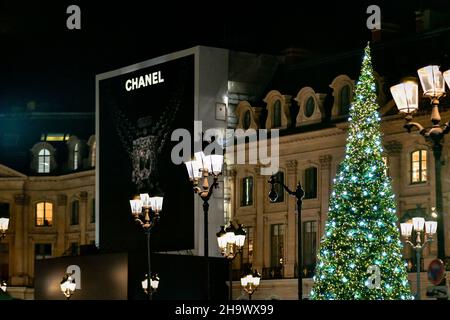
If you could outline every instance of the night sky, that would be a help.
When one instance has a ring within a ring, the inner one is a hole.
[[[0,112],[25,107],[28,101],[36,101],[36,111],[95,111],[94,93],[95,74],[115,69],[164,54],[198,45],[219,47],[258,53],[279,54],[285,49],[291,47],[306,49],[314,53],[334,53],[363,47],[370,38],[370,32],[366,27],[367,14],[366,9],[369,4],[377,4],[381,7],[382,21],[397,23],[404,34],[414,32],[414,10],[423,7],[449,11],[448,1],[316,1],[283,2],[277,1],[270,4],[260,1],[213,1],[194,4],[185,2],[127,1],[59,1],[45,4],[7,0],[0,1]],[[66,25],[66,7],[75,3],[81,7],[81,30],[67,30]]]

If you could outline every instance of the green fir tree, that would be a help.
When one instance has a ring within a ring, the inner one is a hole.
[[[330,206],[324,234],[320,244],[311,298],[315,300],[357,300],[412,299],[406,271],[406,264],[402,257],[402,244],[397,223],[396,206],[390,178],[386,174],[386,166],[382,158],[382,149],[380,125],[380,118],[377,109],[375,80],[371,63],[369,44],[365,49],[361,72],[350,108],[349,127],[345,158],[342,162],[334,182],[333,191],[330,198]]]

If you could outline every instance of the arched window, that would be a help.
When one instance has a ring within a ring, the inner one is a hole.
[[[348,85],[346,85],[341,89],[340,94],[340,106],[339,104],[340,115],[346,115],[349,113],[350,99],[350,86]]]
[[[51,226],[52,224],[53,212],[53,204],[49,202],[40,202],[36,204],[36,226]]]
[[[313,97],[309,97],[307,101],[306,100],[305,111],[305,116],[309,118],[310,117],[313,115],[315,108],[315,102]]]
[[[281,102],[280,100],[276,100],[273,106],[273,114],[272,123],[272,127],[275,128],[281,127]]]
[[[92,146],[91,153],[91,167],[95,167],[96,163],[96,141],[94,141]]]
[[[73,165],[73,169],[76,170],[78,169],[79,155],[79,145],[77,142],[74,147]]]
[[[79,223],[79,202],[78,200],[74,200],[72,203],[72,208],[71,213],[70,224],[73,225],[78,225]]]
[[[418,150],[411,153],[411,183],[422,183],[427,181],[427,150],[421,149],[423,150]]]
[[[245,131],[246,130],[250,128],[251,122],[251,117],[250,112],[251,111],[247,110],[244,115],[243,123],[243,127]]]
[[[47,149],[41,149],[38,154],[38,173],[49,173],[50,171],[50,151]]]
[[[242,181],[242,191],[241,206],[251,206],[253,203],[253,177],[249,176],[250,177],[244,177]]]

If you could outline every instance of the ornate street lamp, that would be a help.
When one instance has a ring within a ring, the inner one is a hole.
[[[241,278],[241,285],[246,293],[249,295],[249,299],[250,301],[253,294],[257,289],[259,287],[261,276],[256,270],[252,273],[251,269],[248,273]]]
[[[231,221],[230,221],[229,225],[225,229],[225,226],[221,226],[220,230],[217,234],[218,245],[221,251],[221,254],[228,259],[229,263],[229,300],[232,300],[232,262],[238,253],[242,251],[245,241],[246,233],[241,224],[238,224],[237,229]]]
[[[60,287],[62,292],[65,296],[67,300],[69,300],[75,291],[76,287],[75,278],[74,280],[71,276],[71,274],[66,274],[63,278],[61,282]]]
[[[6,281],[2,280],[0,284],[0,289],[4,292],[6,292],[7,288],[7,284]]]
[[[297,223],[297,238],[298,260],[297,267],[298,289],[298,299],[301,300],[303,299],[302,273],[302,242],[301,244],[302,235],[301,237],[302,223],[301,213],[302,207],[302,200],[304,196],[304,191],[299,181],[295,191],[290,190],[285,184],[281,182],[276,180],[276,176],[272,175],[268,181],[271,185],[271,189],[268,195],[270,201],[274,202],[278,199],[278,195],[275,189],[275,184],[281,185],[288,194],[296,197],[297,201],[298,220]]]
[[[425,219],[420,217],[416,217],[412,219],[412,222],[402,223],[400,224],[401,228],[401,232],[402,236],[406,239],[405,242],[413,248],[416,253],[417,277],[417,288],[416,299],[421,301],[420,284],[420,269],[421,255],[424,248],[427,244],[433,242],[433,237],[436,232],[438,222],[434,221],[425,221]],[[413,228],[416,232],[416,240],[414,245],[410,240]],[[423,232],[425,226],[425,233],[424,242],[422,243],[421,235]]]
[[[150,236],[152,228],[154,227],[159,220],[162,209],[163,201],[163,197],[150,197],[148,193],[144,193],[132,200],[130,200],[131,212],[135,222],[142,226],[147,238],[147,257],[148,263],[147,284],[147,288],[151,286],[151,276],[150,242]],[[147,295],[149,300],[153,299],[151,290],[148,290]]]
[[[431,119],[432,126],[429,128],[425,128],[420,124],[416,122],[412,122],[413,115],[418,109],[418,83],[409,80],[394,86],[390,89],[395,102],[400,113],[404,113],[406,122],[404,126],[410,134],[413,127],[417,128],[419,132],[426,140],[432,144],[433,153],[435,164],[435,178],[436,208],[439,213],[443,213],[443,201],[441,175],[441,157],[443,145],[442,144],[444,136],[450,131],[450,121],[441,126],[441,119],[439,111],[439,99],[445,96],[445,81],[450,87],[450,70],[445,71],[442,75],[438,65],[431,65],[417,70],[423,91],[423,96],[429,98],[432,104]],[[443,214],[439,214],[438,223],[439,221],[438,237],[438,258],[445,259],[445,243]]]
[[[193,185],[194,193],[198,194],[203,201],[204,223],[204,255],[207,267],[206,278],[207,298],[210,299],[210,280],[208,242],[208,214],[209,204],[208,202],[213,193],[214,188],[217,188],[218,184],[217,179],[222,172],[223,160],[223,155],[206,155],[202,152],[196,152],[194,155],[194,160],[185,163],[188,172],[189,178]],[[209,181],[209,177],[213,178],[212,185]],[[199,187],[200,180],[201,178],[201,187]]]
[[[160,279],[157,274],[153,274],[150,278],[150,292],[148,292],[148,280],[149,278],[147,273],[145,276],[145,278],[142,282],[142,287],[145,292],[146,293],[151,295],[152,296],[154,292],[158,289],[159,285],[159,281]]]
[[[5,236],[6,238],[6,231],[8,230],[9,222],[9,218],[0,218],[0,242]]]

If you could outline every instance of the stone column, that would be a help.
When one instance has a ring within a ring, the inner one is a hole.
[[[13,266],[11,274],[11,281],[10,285],[15,286],[23,286],[27,285],[27,280],[24,263],[26,253],[25,246],[25,231],[24,227],[25,211],[25,207],[27,203],[28,198],[23,194],[14,194],[14,213],[13,215],[15,220],[14,229],[14,242],[13,246],[14,250],[13,254],[14,260]],[[8,253],[11,255],[11,251]]]
[[[254,198],[256,210],[256,219],[254,249],[255,255],[253,261],[253,269],[257,269],[261,273],[264,266],[264,221],[263,216],[264,216],[265,192],[265,184],[267,183],[268,177],[260,174],[260,166],[255,166],[255,189]]]
[[[64,194],[57,194],[57,207],[55,211],[56,221],[56,225],[58,232],[56,241],[56,245],[54,255],[60,256],[66,251],[65,244],[66,222],[67,200],[67,196]]]
[[[327,218],[329,206],[329,201],[331,190],[331,183],[332,179],[331,175],[331,171],[332,155],[323,155],[319,157],[320,165],[320,183],[318,192],[319,192],[318,196],[320,197],[321,201],[321,209],[319,215],[319,220],[318,229],[319,239],[323,235],[325,228],[325,223]]]
[[[290,196],[286,192],[284,196],[288,197],[287,206],[287,213],[286,238],[286,256],[284,268],[284,276],[288,278],[294,277],[294,271],[295,267],[298,238],[296,216],[296,204],[297,200],[294,196]],[[298,182],[297,173],[297,160],[290,160],[286,162],[287,171],[287,175],[285,183],[291,190],[295,190]]]
[[[86,235],[88,216],[88,192],[84,191],[83,190],[80,194],[80,198],[79,219],[80,237],[80,241],[79,245],[83,245],[87,243]]]

